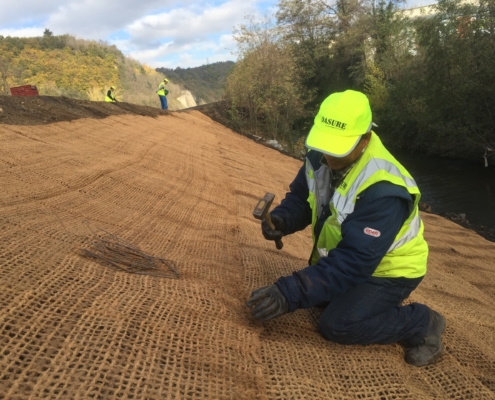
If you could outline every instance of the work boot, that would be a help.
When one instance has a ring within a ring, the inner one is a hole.
[[[445,318],[437,312],[430,310],[430,320],[426,336],[422,338],[418,344],[406,350],[405,361],[410,364],[419,367],[428,365],[434,363],[439,360],[443,353],[443,345],[441,337],[445,329],[446,323]]]

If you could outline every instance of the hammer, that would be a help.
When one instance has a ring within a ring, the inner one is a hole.
[[[274,199],[275,195],[267,192],[258,202],[254,210],[253,211],[253,215],[256,219],[261,220],[265,219],[268,225],[272,230],[276,230],[276,228],[271,220],[271,215],[270,217],[269,209]],[[276,248],[279,250],[283,248],[283,244],[281,239],[276,239]]]

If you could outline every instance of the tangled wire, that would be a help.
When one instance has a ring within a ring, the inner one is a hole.
[[[147,254],[137,247],[101,228],[97,228],[106,235],[96,234],[92,231],[94,236],[90,243],[91,249],[80,247],[79,252],[84,257],[91,258],[120,270],[130,273],[147,275],[166,278],[178,278],[179,274],[174,261],[152,256]],[[90,230],[92,229],[87,225]]]

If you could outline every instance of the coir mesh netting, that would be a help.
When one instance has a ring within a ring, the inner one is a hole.
[[[285,238],[282,252],[261,237],[259,222],[250,215],[258,199],[270,190],[279,202],[302,163],[248,140],[194,111],[156,118],[127,116],[35,126],[0,126],[0,399],[468,399],[495,399],[495,244],[435,215],[423,215],[431,251],[428,275],[409,300],[426,303],[446,316],[445,355],[439,363],[425,368],[412,367],[403,361],[403,349],[398,345],[344,346],[325,341],[316,330],[320,310],[301,310],[264,324],[253,320],[244,304],[251,291],[305,266],[311,243],[309,230]],[[181,276],[168,278],[123,272],[79,255],[75,249],[91,238],[87,225],[100,228],[138,247],[147,254],[174,261]]]

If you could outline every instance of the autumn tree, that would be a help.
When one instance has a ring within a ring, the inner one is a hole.
[[[5,95],[10,94],[9,89],[12,85],[13,86],[20,76],[20,71],[15,62],[15,54],[4,45],[0,41],[0,94]]]
[[[311,92],[300,83],[301,71],[294,61],[293,49],[282,40],[281,30],[273,26],[267,19],[261,22],[257,22],[251,19],[247,25],[243,25],[236,31],[235,38],[238,44],[239,60],[227,80],[226,89],[226,98],[230,104],[232,117],[244,128],[256,134],[264,133],[267,137],[282,141],[291,146],[294,139],[293,124],[305,114],[304,106],[311,98]]]
[[[0,58],[0,94],[4,95],[8,93],[9,89],[8,80],[11,74],[11,68],[12,62],[10,58],[11,57],[7,57],[3,54]]]

